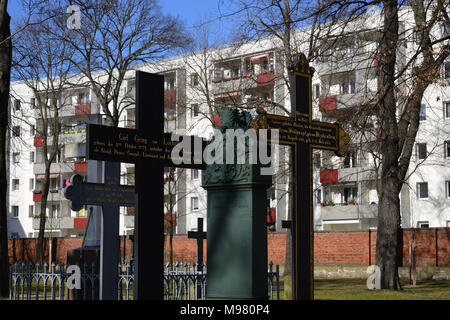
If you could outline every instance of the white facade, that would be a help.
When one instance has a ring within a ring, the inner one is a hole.
[[[165,59],[151,65],[139,65],[139,70],[165,74],[165,101],[166,131],[208,137],[213,133],[211,106],[248,106],[263,101],[262,106],[270,113],[284,114],[266,101],[275,102],[290,110],[289,92],[282,77],[287,75],[280,43],[269,38],[239,46],[232,45]],[[313,158],[315,165],[313,174],[315,202],[314,222],[316,230],[352,230],[376,228],[378,198],[376,184],[376,150],[369,145],[376,142],[377,129],[376,118],[368,124],[364,140],[360,135],[353,135],[346,157],[340,158],[329,152],[315,150]],[[450,225],[450,88],[437,82],[427,89],[423,103],[425,107],[417,139],[417,152],[411,160],[408,178],[401,193],[402,227],[445,227]],[[381,20],[377,12],[365,21],[366,31],[354,33],[347,39],[334,47],[328,58],[319,59],[312,64],[316,71],[312,81],[313,119],[333,122],[350,114],[362,98],[377,91],[377,81],[375,76],[376,58],[375,53],[377,28]],[[8,228],[9,236],[29,237],[37,235],[36,222],[29,215],[30,206],[37,212],[30,181],[42,173],[39,158],[39,148],[34,146],[34,137],[23,121],[15,120],[14,97],[11,106],[11,127],[16,123],[21,129],[21,144],[16,137],[11,137],[9,171],[9,203]],[[100,121],[101,113],[94,95],[91,91],[84,102],[75,98],[70,105],[72,109],[81,104],[90,104],[89,114],[65,114],[62,121],[75,129],[65,135],[66,146],[57,171],[59,182],[55,193],[48,196],[51,204],[60,206],[56,225],[53,236],[75,236],[83,233],[83,228],[75,228],[75,219],[85,219],[85,213],[71,212],[60,190],[74,170],[74,163],[83,162],[84,135],[81,128],[84,123]],[[201,187],[201,172],[189,169],[176,169],[176,202],[173,208],[176,214],[176,233],[183,233],[196,229],[197,217],[206,217],[206,192]],[[274,180],[274,186],[269,190],[270,208],[276,209],[276,221],[271,230],[282,231],[281,221],[288,219],[288,196],[289,175],[281,173],[287,169],[288,148],[280,147],[279,171]],[[22,83],[12,83],[13,96],[20,97],[22,109],[29,108],[32,95]],[[133,210],[123,208],[120,221],[120,234],[130,234],[134,225]],[[134,128],[135,112],[131,105],[122,115],[120,126]],[[121,94],[134,97],[134,72],[129,71]],[[122,164],[122,183],[134,183],[134,165]],[[407,46],[398,52],[406,58],[414,53],[414,40],[406,33]],[[35,164],[29,162],[30,152],[35,154]],[[448,74],[443,66],[443,77],[450,77],[450,63]],[[21,153],[19,163],[15,163],[17,153]],[[404,23],[401,28],[408,30],[408,23]],[[170,195],[167,189],[165,193],[167,201]],[[421,159],[425,148],[426,159]],[[19,187],[13,187],[19,178]],[[349,64],[345,57],[353,58]],[[198,66],[208,66],[206,71]],[[405,15],[405,21],[411,18]]]

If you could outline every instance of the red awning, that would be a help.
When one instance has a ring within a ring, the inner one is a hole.
[[[269,56],[268,54],[262,54],[264,55],[260,55],[252,57],[249,59],[253,62],[255,62],[261,59],[266,58],[267,58],[268,60]]]
[[[52,175],[51,173],[49,177],[52,178],[57,178],[59,177],[59,173],[53,173]],[[40,174],[36,176],[36,179],[44,179],[45,177],[45,175],[44,174]]]

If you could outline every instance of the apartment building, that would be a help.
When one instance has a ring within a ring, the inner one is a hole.
[[[264,107],[269,113],[286,114],[279,105],[290,111],[289,90],[285,81],[287,74],[281,43],[275,39],[266,38],[242,45],[230,45],[208,49],[206,54],[193,53],[168,58],[155,63],[136,66],[143,71],[164,74],[165,131],[209,137],[218,118],[217,112],[226,106],[236,106],[254,111],[257,106]],[[315,229],[332,231],[376,228],[378,211],[377,180],[380,166],[377,139],[381,130],[374,116],[369,116],[363,124],[344,125],[351,135],[351,141],[346,148],[344,157],[338,157],[332,152],[315,150],[313,155],[314,165],[313,173],[315,206],[314,211]],[[437,82],[427,89],[421,112],[421,124],[417,139],[416,153],[411,161],[407,180],[401,192],[402,227],[442,227],[450,225],[450,88]],[[363,30],[353,25],[353,31],[338,40],[323,39],[324,52],[312,64],[316,71],[312,83],[313,118],[327,122],[346,121],[361,105],[361,101],[369,100],[378,88],[376,73],[377,61],[376,48],[380,33],[380,16],[375,13]],[[61,191],[74,172],[87,177],[89,168],[99,164],[85,159],[85,123],[103,123],[102,113],[95,96],[89,88],[72,88],[65,92],[59,117],[63,128],[60,138],[61,151],[51,169],[51,189],[48,200],[46,233],[51,233],[55,236],[77,236],[84,233],[88,208],[75,212],[71,211]],[[15,94],[11,101],[11,135],[9,170],[9,209],[8,220],[10,236],[33,237],[37,235],[39,222],[40,180],[44,172],[42,160],[42,137],[36,134],[40,126],[39,117],[27,124],[13,116],[25,109],[32,113],[34,98],[22,83],[13,83],[12,87]],[[198,216],[206,219],[206,192],[201,187],[201,171],[192,169],[167,169],[165,175],[165,221],[174,220],[175,233],[184,234],[189,230],[195,230]],[[269,230],[282,232],[281,221],[288,219],[290,177],[289,173],[288,148],[281,147],[276,160],[277,170],[273,178],[273,186],[269,189],[267,218]],[[135,86],[134,72],[129,71],[121,93],[126,99],[119,126],[135,128],[134,90]],[[411,16],[406,12],[400,28],[407,46],[400,48],[400,56],[409,57],[417,44],[408,26]],[[131,234],[134,227],[134,208],[122,208],[119,233]],[[122,164],[122,184],[134,184],[134,164]],[[442,80],[450,79],[450,60],[443,65]],[[438,32],[449,32],[443,27]]]

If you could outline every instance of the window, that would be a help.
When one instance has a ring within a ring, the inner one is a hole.
[[[21,103],[22,102],[18,99],[15,99],[14,105],[14,109],[15,113],[16,111],[20,111]]]
[[[322,202],[322,191],[323,190],[319,189],[317,190],[316,191],[316,203],[319,204]]]
[[[443,37],[449,37],[450,35],[450,27],[446,24],[444,22],[443,27]]]
[[[419,221],[418,223],[418,227],[421,228],[429,228],[429,222],[427,221]]]
[[[349,152],[345,152],[344,154],[343,167],[346,168],[353,168],[357,166],[357,155],[356,151],[351,151]]]
[[[59,178],[50,178],[50,186],[49,186],[51,190],[55,190],[59,189]]]
[[[319,153],[314,153],[313,158],[313,160],[315,168],[321,168],[321,154]]]
[[[18,217],[19,215],[19,206],[11,206],[11,213],[14,217]]]
[[[421,121],[426,120],[426,106],[422,104],[420,108],[419,119]]]
[[[417,157],[419,160],[422,159],[426,159],[427,155],[427,144],[425,143],[418,143],[417,146]]]
[[[192,112],[191,115],[193,117],[197,117],[199,112],[199,108],[198,104],[192,104],[191,109],[192,107],[191,112]]]
[[[198,197],[191,197],[191,207],[192,211],[197,211],[199,209],[198,202]]]
[[[30,178],[29,181],[29,191],[35,190],[34,189],[34,178]]]
[[[18,190],[19,190],[20,180],[18,179],[12,179],[12,189],[13,191]]]
[[[450,102],[446,102],[444,105],[445,109],[445,118],[450,118]]]
[[[35,134],[35,126],[34,125],[30,125],[30,135],[32,138]]]
[[[16,165],[17,164],[20,162],[20,153],[18,152],[14,152],[13,155],[13,161]]]
[[[450,140],[444,142],[444,158],[450,158]]]
[[[344,188],[344,194],[343,203],[349,203],[350,200],[352,200],[356,201],[358,198],[358,189],[357,187],[353,187],[351,188]]]
[[[29,161],[30,163],[34,163],[35,161],[35,152],[33,151],[30,152]]]
[[[199,178],[199,170],[197,169],[192,169],[191,172],[191,176],[193,180],[195,180]]]
[[[199,84],[199,78],[198,74],[192,74],[191,77],[191,85],[194,86],[198,86]]]
[[[450,62],[446,62],[448,63],[444,63],[444,79],[450,79]]]
[[[347,79],[346,81],[345,79],[341,85],[341,94],[344,94],[355,93],[355,79]]]
[[[449,199],[450,199],[450,181],[447,181],[445,182],[446,186],[445,190],[446,194],[446,198]]]
[[[29,207],[29,215],[30,219],[32,217],[34,217],[34,207],[35,206],[31,205]]]
[[[20,137],[20,126],[14,126],[12,129],[13,138],[14,137]]]
[[[427,199],[428,197],[428,183],[426,182],[422,183],[418,183],[417,185],[417,189],[418,199]]]
[[[77,95],[77,104],[84,104],[89,103],[89,99],[90,95],[88,90],[87,92],[79,92]]]
[[[60,207],[59,204],[53,204],[51,207],[51,216],[49,217],[54,218],[59,218]]]
[[[36,98],[31,98],[30,103],[32,109],[35,109],[36,108],[35,99]]]
[[[320,96],[320,84],[315,84],[314,87],[314,94],[315,94],[314,98],[318,99]]]

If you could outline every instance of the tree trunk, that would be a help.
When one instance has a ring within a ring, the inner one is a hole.
[[[46,161],[46,168],[44,182],[42,189],[42,198],[40,206],[39,225],[38,244],[37,242],[36,255],[37,261],[42,264],[44,261],[44,254],[45,256],[44,248],[45,228],[46,220],[46,216],[47,200],[49,191],[50,179],[50,169],[51,161]],[[44,143],[46,143],[46,139],[44,139]]]
[[[10,81],[10,74],[12,49],[10,40],[2,41],[10,36],[10,17],[7,11],[7,0],[0,0],[0,43],[3,42],[0,46],[0,297],[9,297],[9,265],[8,250],[7,227],[7,199],[6,146],[7,141],[6,136],[8,128],[8,108]]]
[[[376,250],[376,264],[380,267],[381,275],[381,289],[401,289],[398,274],[398,256],[399,240],[401,235],[400,224],[400,203],[399,194],[401,183],[399,179],[398,150],[399,141],[396,117],[396,104],[394,91],[395,77],[396,51],[398,39],[398,14],[397,1],[385,1],[384,2],[384,36],[380,43],[381,49],[378,79],[380,86],[378,107],[382,131],[381,136],[382,169],[381,176],[381,194],[378,206],[378,224]]]

